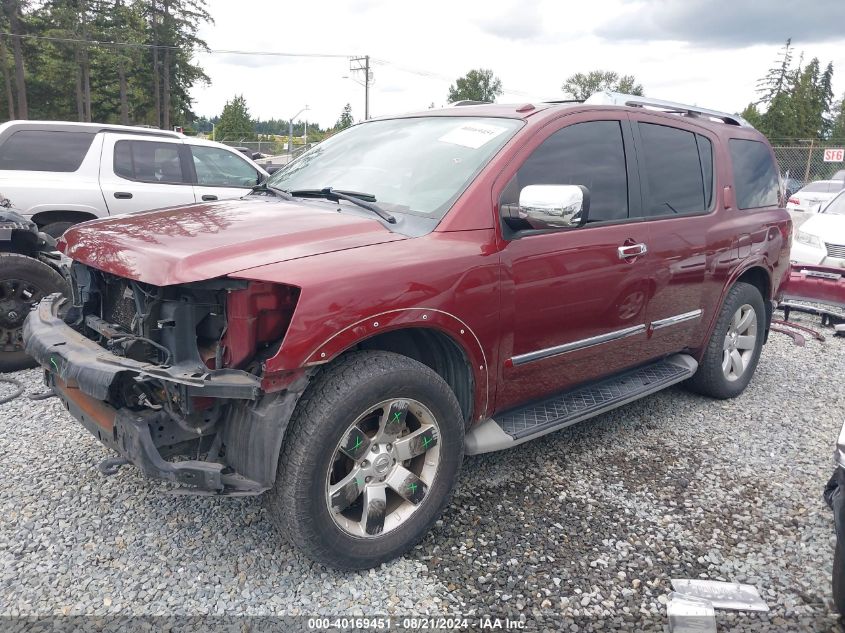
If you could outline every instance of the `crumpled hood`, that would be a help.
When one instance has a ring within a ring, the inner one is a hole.
[[[59,248],[69,257],[90,266],[119,276],[160,286],[212,279],[254,267],[341,250],[406,239],[403,235],[390,232],[376,220],[338,212],[321,201],[291,201],[256,197],[252,198],[175,207],[120,216],[88,222],[69,229],[59,243]]]

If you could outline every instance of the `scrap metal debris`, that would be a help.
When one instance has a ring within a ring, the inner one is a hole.
[[[771,323],[803,331],[808,333],[821,342],[826,340],[824,335],[816,330],[787,320],[781,320],[773,319]]]
[[[669,629],[671,633],[717,633],[714,606],[707,600],[672,592],[669,596],[667,607],[667,613],[669,620]]]
[[[736,610],[744,610],[768,612],[769,608],[760,596],[754,585],[708,580],[690,579],[671,579],[673,590],[687,597],[691,596],[696,598],[705,600],[710,602],[714,608]]]
[[[769,328],[772,331],[785,334],[791,337],[796,346],[804,347],[806,343],[805,337],[799,333],[791,330],[782,328],[773,325]]]

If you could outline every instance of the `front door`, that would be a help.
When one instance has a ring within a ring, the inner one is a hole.
[[[630,220],[639,214],[640,200],[630,126],[626,117],[600,119],[592,112],[588,121],[579,122],[576,115],[564,118],[555,130],[540,133],[547,137],[528,156],[502,189],[499,204],[517,204],[520,189],[532,184],[578,184],[590,190],[589,222],[581,228],[537,234],[514,235],[501,252],[506,277],[503,300],[512,337],[502,339],[502,379],[496,406],[500,411],[639,364],[648,356],[646,337],[646,310],[651,291],[652,259],[649,252],[649,223]]]

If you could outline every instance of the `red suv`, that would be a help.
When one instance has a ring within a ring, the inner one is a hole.
[[[738,396],[754,373],[789,257],[791,220],[780,202],[778,174],[770,146],[762,135],[735,115],[605,92],[583,103],[467,106],[370,121],[333,136],[275,174],[244,198],[93,221],[68,230],[60,247],[72,261],[73,300],[48,296],[25,322],[26,349],[46,369],[46,380],[73,416],[119,456],[100,465],[107,474],[125,462],[198,493],[225,495],[262,494],[279,530],[315,560],[342,568],[367,568],[402,554],[424,535],[446,504],[464,455],[510,448],[680,382],[717,399]]]

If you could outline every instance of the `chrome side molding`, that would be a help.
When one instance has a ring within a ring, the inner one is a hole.
[[[646,325],[642,324],[595,336],[514,356],[510,360],[513,366],[517,366],[531,362],[595,346],[643,333],[647,331]],[[649,325],[652,331],[679,324],[688,321],[700,318],[702,309],[695,310],[654,321]]]
[[[695,310],[651,322],[651,329],[656,330],[681,323],[687,321],[697,319],[702,315],[702,309]]]
[[[511,358],[511,362],[515,366],[542,359],[602,344],[612,341],[646,332],[646,325],[639,325],[576,341],[515,356]]]

